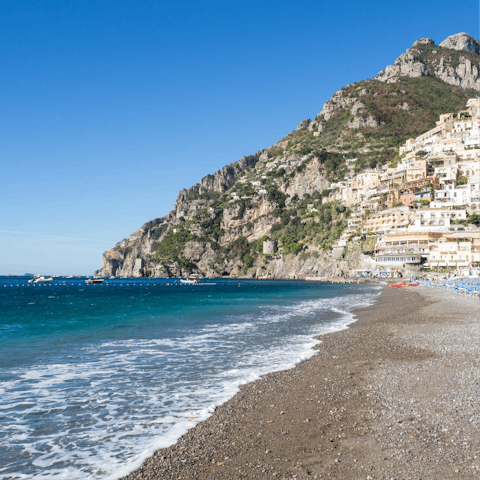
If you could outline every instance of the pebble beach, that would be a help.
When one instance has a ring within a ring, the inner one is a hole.
[[[356,311],[356,321],[345,330],[321,336],[316,355],[292,369],[269,374],[254,382],[242,386],[235,396],[217,409],[213,415],[190,430],[173,446],[158,451],[139,468],[121,480],[160,479],[343,479],[480,479],[480,438],[479,379],[480,301],[443,290],[419,287],[398,289],[385,288],[376,304]]]

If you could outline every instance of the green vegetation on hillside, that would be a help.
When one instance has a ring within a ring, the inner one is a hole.
[[[205,191],[201,193],[199,193],[200,186],[199,185],[195,185],[189,192],[187,195],[187,199],[190,200],[196,200],[200,199],[207,200],[215,200],[219,198],[220,197],[220,193],[213,191]]]
[[[183,267],[188,264],[188,260],[183,255],[183,249],[186,243],[195,238],[184,226],[177,226],[176,228],[172,228],[166,233],[157,249],[157,251],[153,259],[154,262],[163,263],[169,263],[174,262]]]
[[[325,168],[327,176],[332,180],[342,179],[346,172],[345,159],[358,158],[355,167],[357,173],[367,167],[373,168],[378,164],[384,164],[395,156],[399,147],[409,138],[414,138],[434,127],[439,115],[448,112],[457,112],[463,109],[468,99],[477,96],[477,92],[446,84],[435,76],[415,78],[401,78],[395,83],[386,83],[375,80],[362,81],[343,88],[342,95],[348,105],[344,107],[339,106],[328,120],[319,115],[315,120],[316,124],[313,131],[304,128],[291,132],[283,140],[287,142],[286,154],[309,155],[320,159]],[[356,116],[374,120],[378,125],[353,129],[346,126],[353,118],[350,111],[352,103],[360,102],[363,106],[357,110]],[[320,136],[313,136],[320,122],[324,126]]]

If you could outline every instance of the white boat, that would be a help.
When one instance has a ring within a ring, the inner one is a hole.
[[[180,279],[180,283],[192,285],[200,283],[201,276],[197,274],[189,274],[191,275],[187,275],[186,279]]]
[[[28,283],[48,283],[53,281],[53,278],[47,278],[43,276],[35,276],[35,278],[28,280]]]

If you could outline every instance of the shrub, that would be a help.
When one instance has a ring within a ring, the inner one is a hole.
[[[287,195],[283,193],[275,187],[270,187],[269,192],[267,199],[269,201],[276,202],[280,208],[284,208],[285,206],[285,201],[287,197]]]
[[[244,257],[244,265],[245,269],[249,269],[249,268],[253,267],[255,258],[252,255],[248,254]]]
[[[217,200],[221,195],[220,193],[213,191],[209,191],[203,192],[201,195],[199,192],[200,187],[199,185],[195,185],[190,191],[187,195],[187,199],[190,200],[204,199],[205,200]]]
[[[297,255],[303,247],[298,243],[297,238],[294,234],[289,233],[281,237],[280,241],[281,241],[284,253],[289,254]]]
[[[307,144],[302,144],[297,151],[298,151],[298,154],[302,156],[307,155],[313,152],[314,150],[314,149],[311,145]]]
[[[270,231],[272,235],[273,234],[276,232],[277,232],[281,231],[283,227],[281,223],[277,223],[272,226]]]
[[[480,214],[471,214],[468,219],[468,223],[470,223],[476,225],[476,226],[480,226]]]
[[[267,155],[269,159],[279,156],[283,155],[284,151],[283,148],[279,147],[274,147],[269,149]]]
[[[270,214],[275,217],[280,218],[282,215],[284,210],[282,208],[278,207],[276,207]]]
[[[302,261],[306,261],[309,257],[310,259],[311,253],[309,252],[305,252],[305,251],[300,253],[299,257]]]

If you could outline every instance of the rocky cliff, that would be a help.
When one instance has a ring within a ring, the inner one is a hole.
[[[404,54],[374,78],[343,87],[328,100],[314,120],[306,119],[280,141],[270,147],[230,164],[191,187],[180,191],[172,211],[166,216],[150,221],[103,255],[101,275],[171,277],[198,271],[207,276],[231,275],[264,278],[297,278],[338,274],[363,266],[371,266],[371,257],[365,254],[372,248],[359,240],[350,242],[341,258],[332,247],[346,227],[350,210],[330,195],[329,185],[350,174],[379,166],[392,159],[405,139],[417,136],[434,126],[439,113],[458,111],[480,89],[479,68],[479,42],[467,34],[461,33],[447,38],[437,46],[428,37],[419,40]],[[263,254],[263,241],[268,240],[279,249]]]
[[[469,88],[480,91],[479,67],[480,61],[480,43],[465,32],[450,36],[437,46],[431,38],[424,38],[417,41],[403,54],[398,57],[394,64],[388,66],[377,75],[376,79],[386,82],[395,82],[400,77],[411,77],[434,76],[448,84],[458,86],[464,89]]]
[[[213,174],[203,177],[199,183],[187,189],[182,189],[177,196],[173,210],[167,215],[148,222],[128,237],[115,245],[115,247],[105,252],[102,259],[102,268],[96,272],[105,276],[142,276],[145,272],[148,261],[155,253],[163,235],[169,227],[183,224],[185,220],[194,216],[199,211],[207,207],[212,200],[231,188],[240,173],[255,167],[261,152],[255,155],[245,157],[224,167]],[[205,254],[208,249],[190,244],[186,255],[192,256],[198,262]],[[172,272],[166,267],[156,265],[153,271],[148,273],[154,276],[171,276]],[[135,261],[139,259],[143,259],[142,264]]]

